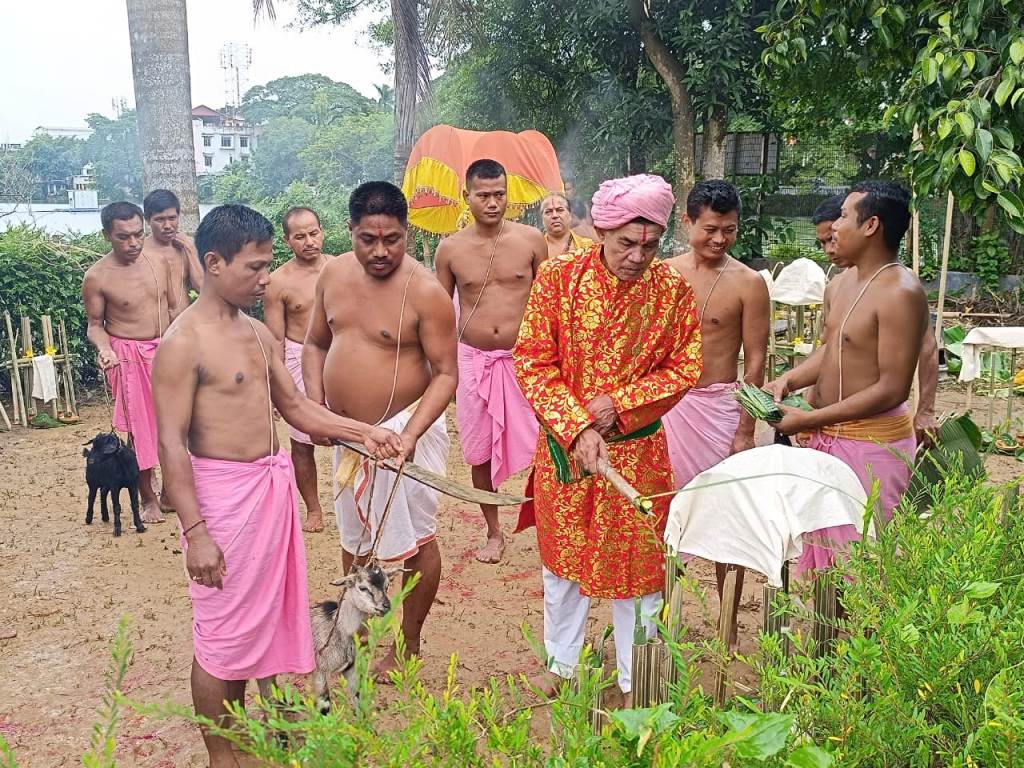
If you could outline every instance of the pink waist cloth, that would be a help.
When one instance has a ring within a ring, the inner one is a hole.
[[[285,673],[304,674],[315,668],[308,594],[306,560],[291,459],[282,449],[276,454],[249,463],[192,456],[192,464],[197,500],[210,535],[223,552],[227,570],[221,590],[191,583],[189,589],[194,612],[193,637],[196,660],[207,673],[221,680],[243,680]],[[187,541],[182,537],[182,546],[187,552]]]
[[[459,379],[456,401],[456,414],[464,458],[472,467],[491,462],[491,478],[495,489],[510,476],[530,466],[536,449],[539,429],[534,412],[520,390],[514,371],[511,350],[485,351],[460,343],[458,349]]]
[[[303,344],[284,337],[284,362],[300,393],[306,394],[302,375],[302,358]],[[312,441],[308,435],[296,429],[289,424],[288,429],[290,438],[296,442],[312,445]]]
[[[152,469],[158,464],[157,439],[157,425],[152,393],[152,366],[160,339],[142,340],[123,339],[110,335],[111,347],[119,361],[119,365],[107,371],[108,382],[114,397],[114,426],[117,430],[131,435],[140,470]]]
[[[885,444],[839,437],[832,437],[815,431],[811,437],[809,447],[839,458],[853,470],[870,497],[875,479],[879,481],[879,505],[884,521],[890,521],[894,508],[908,488],[912,472],[911,468],[917,449],[916,438],[910,437]],[[831,527],[805,534],[803,551],[793,571],[798,575],[809,569],[826,569],[834,565],[836,554],[847,550],[850,542],[860,540],[860,531],[853,525]],[[877,416],[884,417],[903,415],[909,412],[907,402]]]
[[[736,382],[725,382],[688,390],[678,404],[662,417],[667,439],[676,488],[683,488],[697,475],[715,465],[729,456],[735,434],[739,424],[741,408],[733,395],[737,388]]]

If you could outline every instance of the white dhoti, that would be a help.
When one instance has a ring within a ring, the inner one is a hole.
[[[396,477],[395,473],[385,469],[377,469],[370,460],[338,446],[334,454],[335,478],[334,482],[336,519],[344,550],[357,556],[368,555],[377,541],[376,557],[383,561],[400,561],[416,555],[420,547],[436,538],[436,515],[440,492],[408,478],[403,478],[393,500],[388,515],[381,528],[382,517]],[[449,444],[443,413],[418,440],[413,461],[420,466],[441,475],[445,473]],[[403,410],[380,426],[400,434],[409,421],[416,404]]]
[[[591,599],[581,593],[578,583],[560,577],[542,566],[544,593],[544,636],[545,648],[549,661],[549,669],[564,678],[572,677],[582,649]],[[625,693],[631,692],[632,651],[635,623],[635,604],[633,598],[611,600],[619,688]],[[661,592],[641,596],[641,620],[648,638],[654,637],[655,621],[662,604]]]

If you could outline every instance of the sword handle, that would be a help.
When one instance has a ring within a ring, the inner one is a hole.
[[[651,512],[642,502],[642,494],[636,489],[604,459],[599,458],[597,467],[600,474],[624,497],[637,509],[646,515]]]

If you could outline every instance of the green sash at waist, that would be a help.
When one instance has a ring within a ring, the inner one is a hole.
[[[578,462],[567,452],[550,432],[545,429],[545,436],[549,452],[556,471],[556,479],[561,483],[571,483],[576,482],[586,477],[590,474],[578,466]],[[638,439],[654,435],[662,426],[662,420],[658,419],[653,422],[632,432],[625,434],[617,434],[611,437],[606,437],[605,442],[609,444],[619,443]]]

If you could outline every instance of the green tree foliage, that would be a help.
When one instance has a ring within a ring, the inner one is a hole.
[[[36,180],[42,182],[59,180],[64,181],[81,172],[84,161],[84,151],[87,143],[80,139],[69,137],[54,137],[47,134],[39,134],[28,141],[17,153],[20,160]]]
[[[941,4],[930,0],[900,0],[884,3],[880,0],[782,0],[773,19],[762,28],[770,47],[764,53],[764,63],[790,84],[778,91],[805,111],[816,108],[840,120],[845,113],[828,109],[846,99],[849,111],[876,115],[886,106],[885,118],[899,124],[907,137],[916,125],[921,139],[910,150],[909,175],[917,196],[950,189],[964,211],[978,216],[991,204],[1000,206],[1010,227],[1024,234],[1023,166],[1020,153],[1024,138],[1024,4],[1017,0],[955,0]]]
[[[391,113],[378,109],[371,112],[343,116],[325,127],[315,131],[310,142],[300,152],[300,156],[305,164],[309,177],[316,180],[317,184],[331,189],[352,188],[369,180],[390,178],[392,163],[392,149],[394,130],[394,121]]]
[[[143,196],[141,153],[135,111],[127,110],[114,120],[93,112],[85,120],[93,132],[84,145],[83,158],[94,164],[97,182],[97,189],[101,200],[141,200]]]
[[[261,133],[250,165],[253,178],[258,185],[262,196],[275,196],[281,193],[294,181],[306,178],[306,165],[300,153],[310,143],[315,129],[311,124],[300,118],[280,116],[272,118],[264,127]]]
[[[243,97],[240,109],[242,116],[248,121],[255,124],[264,124],[279,116],[300,119],[312,125],[325,125],[343,116],[364,113],[373,108],[374,102],[358,93],[355,89],[345,83],[335,81],[322,74],[306,74],[279,78],[265,84],[250,88]]]

